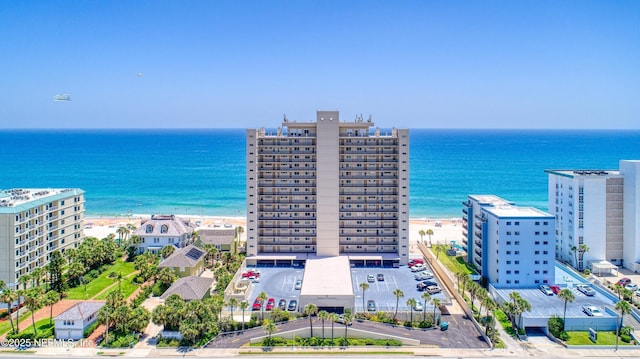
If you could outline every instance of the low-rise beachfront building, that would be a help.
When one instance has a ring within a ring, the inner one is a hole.
[[[196,276],[188,276],[186,277],[180,278],[175,282],[161,295],[160,299],[166,300],[169,297],[174,294],[179,296],[186,301],[199,300],[210,297],[212,286],[214,282],[213,278],[200,277]]]
[[[98,318],[98,312],[105,304],[105,302],[99,301],[83,301],[76,304],[57,316],[54,321],[56,339],[61,340],[66,340],[70,339],[77,340],[84,338],[84,331],[94,323]]]
[[[236,235],[236,229],[222,228],[203,228],[198,230],[198,234],[200,241],[204,245],[212,245],[218,250],[218,254],[232,252]]]
[[[188,219],[182,219],[173,215],[152,215],[150,219],[144,220],[141,225],[133,232],[132,236],[136,236],[140,239],[136,245],[136,252],[139,254],[149,251],[158,254],[166,245],[172,245],[178,248],[182,248],[192,243],[195,224]]]
[[[20,281],[21,276],[31,273],[37,268],[44,268],[49,262],[51,253],[57,250],[63,253],[69,248],[75,248],[84,237],[82,223],[84,219],[85,207],[84,191],[80,189],[47,189],[12,189],[0,191],[0,280],[15,288]],[[28,280],[27,285],[32,282]]]
[[[640,270],[640,161],[621,160],[619,170],[605,170],[599,169],[583,170],[546,170],[548,177],[548,200],[549,212],[554,215],[556,220],[555,237],[557,258],[568,263],[580,270],[589,268],[595,270],[623,267],[635,271]]]
[[[158,268],[169,268],[173,270],[178,277],[199,276],[204,270],[204,265],[206,253],[205,251],[193,245],[189,245],[185,247],[175,250],[170,256],[159,263]]]
[[[309,255],[321,257],[346,256],[359,263],[370,265],[393,265],[406,264],[408,260],[409,224],[409,129],[374,130],[374,123],[357,116],[354,122],[340,122],[338,111],[317,111],[315,122],[282,121],[282,126],[272,131],[263,129],[247,129],[247,262],[251,264],[286,262],[304,262]]]
[[[483,278],[491,285],[501,288],[525,288],[536,287],[542,284],[553,284],[555,276],[554,217],[550,214],[532,207],[522,207],[494,195],[469,195],[467,201],[463,203],[463,241],[468,247],[468,262],[474,265]]]

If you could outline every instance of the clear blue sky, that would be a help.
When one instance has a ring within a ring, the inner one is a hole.
[[[85,1],[4,1],[0,2],[0,128],[259,127],[276,127],[285,113],[290,120],[313,121],[316,109],[340,110],[342,120],[351,120],[357,114],[371,115],[381,127],[440,128],[640,128],[640,1],[288,1]],[[54,102],[53,95],[70,93],[71,102]]]

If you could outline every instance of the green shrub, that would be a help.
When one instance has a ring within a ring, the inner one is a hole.
[[[83,338],[86,338],[90,336],[92,332],[96,329],[99,324],[99,323],[96,319],[96,321],[84,330],[83,334]]]
[[[631,339],[632,338],[628,335],[626,335],[622,334],[621,336],[620,334],[620,339],[625,343],[630,343]]]

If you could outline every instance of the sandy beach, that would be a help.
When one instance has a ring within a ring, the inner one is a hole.
[[[462,239],[462,220],[449,218],[442,219],[422,218],[412,218],[409,225],[411,254],[418,254],[416,244],[422,240],[429,242],[429,236],[425,235],[422,239],[419,233],[423,229],[426,233],[430,228],[433,232],[431,239],[431,244],[447,244],[454,240],[461,245]],[[116,234],[117,229],[128,224],[138,227],[143,220],[150,218],[150,215],[139,214],[123,217],[94,217],[90,216],[85,218],[84,229],[85,235],[99,238],[103,238],[112,233]],[[209,228],[222,227],[229,224],[233,227],[241,226],[246,228],[246,217],[240,217],[196,216],[180,215],[176,216],[183,218],[188,218],[199,224],[198,228]]]

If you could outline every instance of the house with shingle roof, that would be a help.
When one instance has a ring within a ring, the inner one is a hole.
[[[55,331],[56,339],[72,339],[77,340],[82,339],[84,335],[84,331],[96,321],[98,316],[98,311],[105,305],[105,301],[84,301],[76,304],[57,316],[55,319]]]
[[[212,278],[199,277],[195,276],[187,276],[189,277],[180,278],[175,282],[161,295],[160,299],[167,299],[171,294],[176,294],[185,300],[200,300],[209,297],[212,285],[214,281]]]
[[[152,215],[151,218],[143,222],[132,234],[132,236],[137,236],[140,240],[136,247],[136,252],[139,254],[149,251],[156,254],[161,252],[162,248],[168,245],[172,245],[178,248],[182,248],[192,243],[195,224],[188,219],[182,219],[173,215]]]
[[[159,263],[158,268],[171,268],[179,277],[198,276],[204,271],[204,266],[206,251],[203,250],[194,245],[191,244],[186,247],[175,250],[170,256]]]
[[[233,247],[233,243],[235,239],[236,235],[236,229],[220,228],[203,228],[198,230],[199,239],[202,244],[209,244],[214,246],[218,251],[218,253],[231,252]]]

